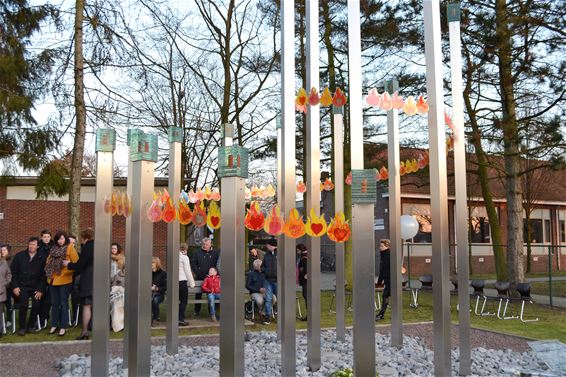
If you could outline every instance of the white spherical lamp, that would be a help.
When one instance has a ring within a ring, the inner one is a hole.
[[[415,217],[410,215],[403,215],[400,217],[401,237],[404,241],[405,240],[413,238],[418,232],[419,228],[419,224]]]

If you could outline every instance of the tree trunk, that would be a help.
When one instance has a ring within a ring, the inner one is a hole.
[[[329,91],[334,92],[336,88],[336,75],[335,68],[334,49],[331,38],[332,27],[330,15],[329,1],[322,1],[321,5],[322,9],[322,14],[324,26],[324,32],[323,41],[327,52],[328,70],[328,75]],[[334,121],[332,107],[330,107],[330,121],[331,143],[331,149],[330,153],[331,159],[331,175],[334,182],[335,180],[335,172],[334,149]],[[318,89],[322,92],[322,87]]]
[[[515,105],[511,56],[511,41],[508,22],[506,0],[496,0],[496,45],[499,62],[499,73],[502,109],[502,119],[500,125],[503,131],[506,180],[507,218],[507,255],[509,279],[513,285],[524,281],[523,238],[523,221],[522,190],[519,176],[520,166],[520,147]]]
[[[82,167],[86,128],[86,110],[84,98],[84,70],[83,47],[83,22],[84,16],[85,0],[76,0],[76,7],[74,29],[75,29],[74,52],[75,63],[74,64],[74,88],[76,121],[76,125],[71,165],[70,178],[71,181],[69,195],[69,229],[70,233],[78,236],[80,228],[80,198]]]

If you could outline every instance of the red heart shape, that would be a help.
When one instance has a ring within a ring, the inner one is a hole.
[[[315,235],[317,235],[322,231],[323,227],[323,225],[322,224],[318,224],[314,223],[316,224],[311,224],[311,229]]]
[[[220,220],[220,218],[216,216],[211,216],[210,220],[211,224],[215,227],[219,224]]]
[[[334,230],[334,234],[335,238],[339,241],[342,241],[345,237],[347,235],[347,231],[343,229],[338,228]]]

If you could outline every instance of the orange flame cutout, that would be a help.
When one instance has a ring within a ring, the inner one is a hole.
[[[265,191],[266,191],[267,197],[273,197],[277,194],[276,193],[274,186],[272,184],[268,184]]]
[[[221,218],[220,211],[216,203],[217,202],[212,201],[209,206],[208,210],[207,223],[208,227],[215,230],[221,227]]]
[[[154,223],[161,221],[162,217],[162,212],[161,193],[159,193],[159,197],[155,192],[153,198],[154,199],[147,211],[147,216],[150,221]]]
[[[119,216],[123,216],[124,212],[124,205],[123,198],[123,194],[122,194],[118,192],[116,193],[117,199],[117,206],[116,204],[117,210],[117,215]]]
[[[325,106],[330,106],[332,103],[332,96],[328,87],[326,88],[325,88],[320,98],[320,105]]]
[[[446,141],[446,146],[447,152],[453,150],[454,148],[454,139],[453,135],[448,135]]]
[[[388,178],[388,169],[383,166],[382,166],[379,172],[380,176],[380,180],[387,180]]]
[[[309,236],[316,237],[320,237],[326,233],[327,228],[327,224],[324,215],[316,216],[314,209],[315,208],[311,208],[310,215],[307,220],[305,227],[305,231]]]
[[[192,220],[194,225],[197,227],[202,227],[206,224],[207,220],[207,215],[204,206],[204,202],[200,201],[201,202],[197,202],[194,208],[193,212],[193,216]]]
[[[333,190],[335,186],[331,180],[329,179],[331,178],[326,178],[324,182],[324,183],[323,187],[325,191],[329,191]]]
[[[341,107],[345,105],[346,101],[346,97],[340,88],[337,88],[333,98],[333,105],[336,107]]]
[[[182,225],[188,225],[192,220],[193,215],[188,205],[185,201],[185,200],[181,199],[178,205],[178,211],[177,211],[179,223]]]
[[[420,114],[424,114],[428,112],[429,110],[429,106],[427,100],[426,102],[421,94],[419,97],[416,105],[417,111]]]
[[[261,194],[261,192],[259,188],[255,185],[251,187],[251,194],[252,198],[260,198]]]
[[[295,238],[299,238],[305,234],[305,225],[300,217],[298,212],[296,208],[292,208],[290,212],[287,220],[284,226],[283,231],[288,237]]]
[[[110,214],[112,213],[111,202],[111,196],[106,196],[104,199],[104,203],[103,205],[104,211],[106,214]]]
[[[411,116],[416,114],[417,113],[417,109],[415,100],[414,100],[413,96],[409,96],[405,102],[403,106],[403,110],[405,114]]]
[[[212,192],[209,186],[206,186],[205,190],[204,191],[204,199],[210,201],[212,198]]]
[[[400,163],[400,167],[399,172],[400,176],[402,176],[406,174],[407,173],[405,164],[402,160]]]
[[[265,217],[259,206],[258,202],[252,202],[248,210],[244,220],[244,224],[246,228],[253,231],[257,231],[261,230],[264,226],[265,221]]]
[[[111,215],[114,216],[117,214],[118,208],[118,196],[116,191],[115,190],[112,192],[111,199]]]
[[[397,91],[393,93],[392,100],[392,107],[395,109],[400,110],[403,108],[404,102],[403,98],[400,96],[399,96]]]
[[[265,220],[264,228],[263,228],[266,233],[273,236],[277,236],[283,233],[283,229],[285,224],[283,217],[281,216],[281,212],[279,206],[275,205],[271,210],[270,214],[268,216]]]
[[[445,122],[448,127],[453,131],[455,131],[455,128],[452,120],[449,114],[445,111],[444,116],[445,118]]]
[[[419,169],[422,169],[427,166],[428,162],[428,154],[420,154],[418,158],[417,164]]]
[[[211,199],[217,202],[221,200],[221,195],[219,189],[214,189],[216,190],[213,190]]]
[[[298,193],[305,193],[307,190],[306,184],[303,181],[299,181],[297,184],[296,189]]]
[[[166,200],[165,205],[162,212],[162,220],[167,223],[171,223],[177,216],[176,210],[174,205],[172,199],[169,197],[167,201]]]
[[[306,107],[308,99],[307,98],[307,94],[304,88],[300,88],[297,94],[295,101],[295,106],[297,110],[306,113]]]
[[[196,193],[197,203],[198,201],[202,201],[204,200],[205,192],[200,189],[198,189]]]
[[[170,198],[170,196],[166,188],[164,188],[163,194],[161,196],[161,201],[164,205]]]
[[[338,212],[335,216],[331,221],[328,227],[327,232],[328,237],[333,241],[339,243],[346,242],[350,238],[351,232],[348,222],[345,220],[345,216],[343,212]]]
[[[123,210],[123,216],[127,218],[128,217],[131,215],[132,211],[132,206],[130,196],[126,193],[125,192],[122,194]]]
[[[197,195],[193,189],[192,189],[188,192],[189,202],[192,204],[194,204],[198,202],[199,201]]]
[[[393,105],[391,97],[387,91],[385,92],[384,92],[382,96],[381,107],[384,110],[388,111],[392,109],[393,107]]]
[[[266,186],[261,186],[259,192],[260,190],[260,198],[262,199],[266,199],[268,197],[268,193],[265,187]]]
[[[308,98],[308,102],[310,106],[315,106],[319,104],[320,99],[316,88],[312,87]]]

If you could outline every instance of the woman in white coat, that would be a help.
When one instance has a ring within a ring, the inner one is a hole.
[[[185,242],[180,245],[179,268],[179,326],[188,326],[188,324],[185,320],[185,313],[188,300],[188,287],[195,288],[195,281],[192,273],[189,259],[187,255],[188,250],[188,246]]]

